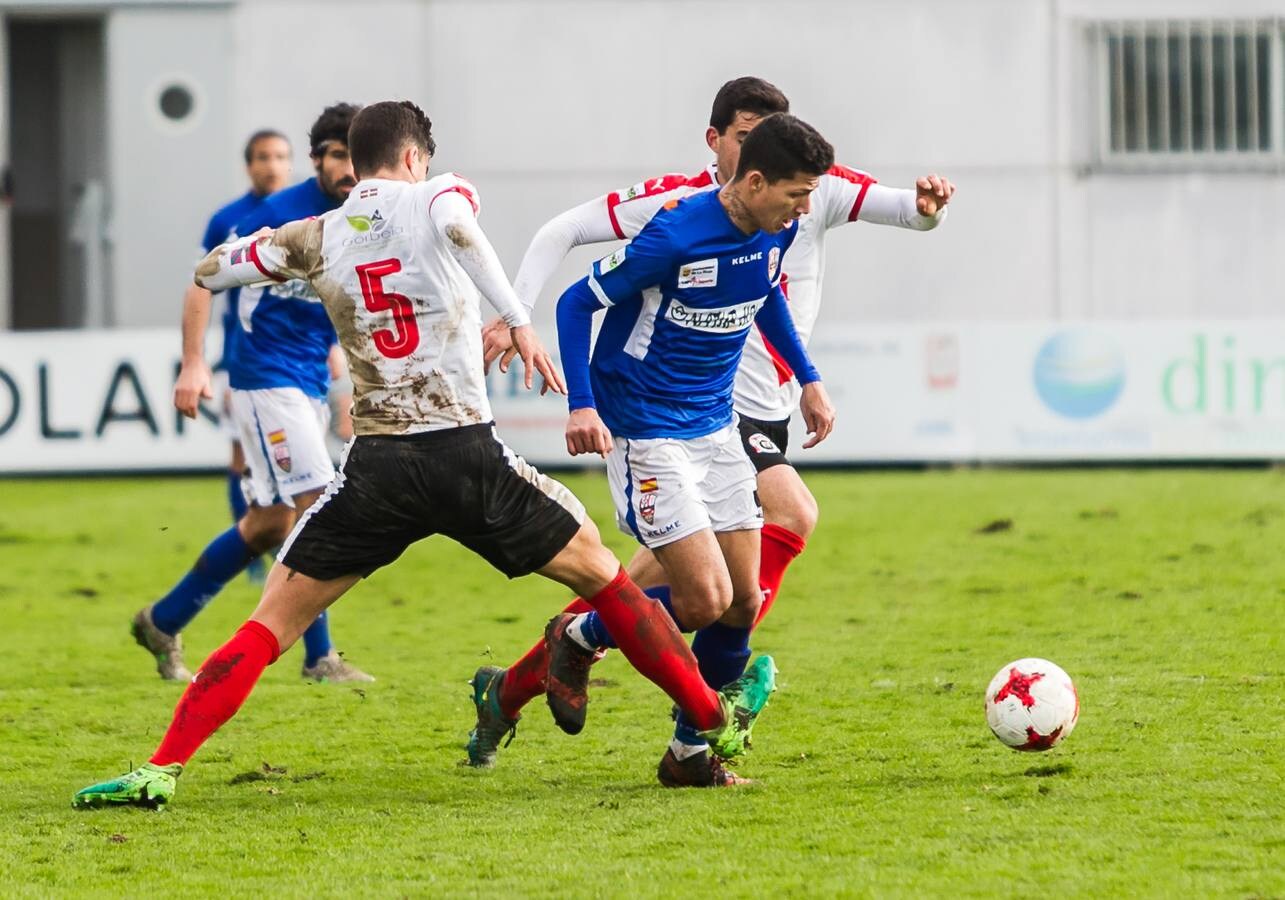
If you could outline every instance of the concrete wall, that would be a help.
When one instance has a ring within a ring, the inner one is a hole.
[[[928,236],[857,224],[831,237],[823,322],[1105,317],[1246,316],[1280,312],[1267,260],[1285,257],[1285,231],[1276,220],[1285,192],[1281,174],[1112,174],[1092,166],[1096,112],[1086,22],[1105,17],[1180,15],[1285,16],[1285,0],[795,0],[789,4],[737,0],[372,0],[363,3],[256,0],[226,6],[128,5],[109,13],[109,53],[117,323],[139,326],[174,322],[192,250],[208,212],[243,189],[239,144],[255,127],[279,126],[296,141],[296,176],[308,174],[305,133],[320,107],[337,99],[414,98],[431,113],[439,143],[438,167],[467,173],[483,192],[483,221],[512,275],[530,236],[553,213],[584,198],[669,170],[697,171],[708,160],[702,133],[713,93],[726,78],[751,73],[773,79],[837,146],[840,160],[900,186],[931,170],[949,174],[961,188],[948,225]],[[148,85],[176,70],[204,78],[206,117],[188,134],[159,136],[143,109]],[[600,251],[578,252],[554,281],[564,286]]]

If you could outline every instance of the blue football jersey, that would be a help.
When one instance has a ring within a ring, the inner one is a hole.
[[[603,421],[615,435],[632,438],[691,438],[709,434],[732,422],[732,393],[735,375],[749,329],[773,292],[780,292],[781,260],[798,230],[794,223],[775,235],[760,231],[748,236],[731,221],[716,190],[688,197],[659,212],[633,241],[593,265],[587,285],[608,310],[591,357],[590,376],[595,404]]]
[[[248,192],[218,209],[209,220],[202,241],[202,248],[207,254],[225,241],[240,221],[250,214],[266,199],[266,196]],[[222,356],[216,367],[230,368],[235,351],[234,337],[238,329],[236,321],[237,299],[241,289],[235,288],[224,292],[225,307],[221,317],[223,332]]]
[[[337,336],[318,297],[306,281],[296,280],[243,289],[237,304],[237,331],[233,363],[228,367],[230,384],[234,389],[249,390],[295,386],[311,397],[324,397],[330,380],[327,358]],[[341,205],[323,191],[314,177],[269,196],[260,206],[236,225],[236,234],[246,236],[263,227],[275,228],[292,221],[317,216]]]

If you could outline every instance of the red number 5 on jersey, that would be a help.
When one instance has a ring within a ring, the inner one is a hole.
[[[402,271],[400,261],[396,259],[387,259],[360,265],[356,267],[366,308],[373,313],[392,311],[395,330],[381,329],[374,331],[372,335],[374,343],[380,353],[389,358],[403,358],[414,352],[419,342],[419,333],[413,305],[407,297],[398,293],[385,291],[382,282],[383,277]]]

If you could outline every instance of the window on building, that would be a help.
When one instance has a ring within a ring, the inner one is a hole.
[[[1282,126],[1285,121],[1285,99],[1282,95],[1282,27],[1277,21],[1224,20],[1102,23],[1096,26],[1101,92],[1100,156],[1107,162],[1254,163],[1258,161],[1278,163],[1285,155]]]

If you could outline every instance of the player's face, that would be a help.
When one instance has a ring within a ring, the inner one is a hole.
[[[768,182],[759,172],[755,171],[748,174],[745,205],[760,229],[769,233],[775,233],[784,229],[787,225],[810,211],[812,193],[819,185],[819,177],[800,174],[772,183]]]
[[[721,134],[712,127],[707,129],[707,144],[716,156],[719,183],[723,184],[733,180],[738,165],[741,146],[749,132],[764,118],[748,112],[738,112],[730,125]]]
[[[330,141],[323,146],[319,154],[312,157],[320,185],[325,193],[339,200],[345,200],[356,183],[355,176],[347,145],[337,141]]]
[[[284,139],[273,137],[258,140],[252,148],[250,161],[247,166],[247,172],[250,178],[253,190],[256,194],[264,195],[276,192],[285,187],[292,169],[290,146]]]

